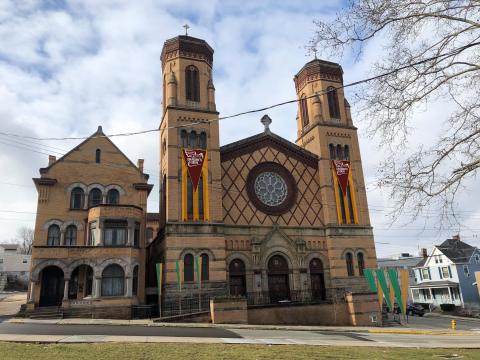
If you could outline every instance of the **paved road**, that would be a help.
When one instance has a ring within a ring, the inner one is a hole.
[[[409,317],[407,327],[419,329],[451,329],[451,318],[432,316],[425,315],[424,317],[412,316]],[[457,330],[480,330],[480,319],[456,319]],[[403,329],[406,326],[402,326]]]

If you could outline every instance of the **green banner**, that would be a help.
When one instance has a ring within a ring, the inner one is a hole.
[[[377,279],[381,287],[388,307],[392,310],[393,309],[388,293],[389,295],[389,291],[388,289],[386,280],[384,272],[382,269],[377,269],[375,270],[377,277]]]
[[[397,276],[397,273],[395,269],[388,269],[388,273],[391,285],[392,286],[394,291],[395,297],[400,308],[400,309],[404,309],[403,304],[400,287]]]
[[[195,256],[195,269],[197,281],[199,286],[201,285],[200,271],[199,256]]]
[[[364,275],[367,281],[367,283],[370,289],[370,291],[375,292],[377,292],[377,288],[375,283],[375,279],[373,273],[374,269],[370,269],[366,268],[368,269],[364,269]]]
[[[176,267],[177,281],[179,289],[180,291],[181,289],[181,279],[180,264],[178,259],[176,262]]]
[[[161,291],[161,285],[162,287],[161,280],[161,264],[159,263],[157,263],[155,264],[157,279],[158,292],[160,295]]]

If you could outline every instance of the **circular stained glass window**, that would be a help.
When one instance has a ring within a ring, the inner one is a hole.
[[[274,172],[263,172],[257,176],[255,180],[254,189],[256,195],[261,202],[268,206],[277,206],[283,203],[287,197],[288,194],[287,185],[282,177],[278,174]]]

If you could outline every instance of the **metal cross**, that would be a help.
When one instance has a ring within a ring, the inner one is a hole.
[[[314,56],[316,60],[317,58],[317,52],[318,50],[314,47],[315,48],[312,48],[313,53],[314,51]]]
[[[191,27],[187,24],[186,23],[183,27],[185,28],[185,35],[188,36],[188,29]]]

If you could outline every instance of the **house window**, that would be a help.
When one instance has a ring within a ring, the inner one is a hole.
[[[347,252],[345,257],[346,261],[347,275],[350,276],[354,276],[353,258],[353,255],[349,252]]]
[[[360,253],[357,254],[357,261],[359,273],[360,276],[363,276],[364,274],[365,265],[364,260],[364,254],[360,252]]]
[[[100,163],[101,161],[101,151],[100,149],[96,149],[96,153],[95,160],[96,163]]]
[[[327,95],[329,110],[330,117],[333,119],[339,119],[340,117],[340,112],[339,108],[338,97],[336,89],[333,87],[328,87],[327,90]]]
[[[343,160],[344,157],[343,152],[343,148],[339,143],[336,147],[336,158],[340,160]]]
[[[124,296],[124,271],[119,265],[113,264],[105,268],[102,274],[102,285],[101,292],[102,296]]]
[[[185,76],[186,82],[185,80],[186,90],[186,99],[190,101],[200,102],[199,79],[199,71],[195,66],[191,65],[186,68],[185,72]]]
[[[190,282],[194,281],[194,258],[192,254],[186,254],[184,257],[184,282]]]
[[[132,284],[132,293],[133,295],[137,295],[138,293],[138,266],[135,266],[134,271],[133,269]]]
[[[344,159],[346,160],[350,160],[350,154],[349,147],[350,146],[346,145],[344,147]]]
[[[442,266],[441,271],[442,278],[449,278],[450,276],[449,272],[449,268],[447,267],[443,267]]]
[[[421,270],[423,279],[431,280],[430,279],[430,273],[428,268],[422,268]]]
[[[57,225],[50,225],[48,229],[47,245],[50,246],[59,246],[60,244],[60,227]]]
[[[197,135],[196,131],[192,131],[190,132],[189,141],[189,146],[190,148],[194,148],[197,147]]]
[[[303,127],[307,126],[309,123],[308,111],[307,102],[305,95],[302,95],[301,99],[300,100],[300,104],[301,116]]]
[[[475,257],[475,261],[477,264],[480,263],[480,255],[476,254]]]
[[[65,245],[68,246],[75,246],[76,244],[77,233],[77,229],[75,225],[70,225],[66,228],[65,237]]]
[[[91,207],[96,206],[102,203],[102,193],[100,189],[96,188],[95,188],[91,190],[89,194],[89,206]]]
[[[469,269],[468,265],[463,265],[464,274],[467,278],[468,277],[470,276]]]
[[[71,195],[70,209],[83,209],[84,199],[84,192],[82,188],[78,187],[77,187],[72,190]]]
[[[128,225],[127,221],[121,220],[106,220],[104,223],[104,246],[122,246],[126,244],[127,236],[127,227]]]
[[[107,204],[115,205],[119,204],[119,197],[120,195],[118,190],[116,189],[110,189],[107,194]]]
[[[208,281],[209,279],[209,256],[206,254],[202,254],[201,257],[201,280],[204,281]]]

